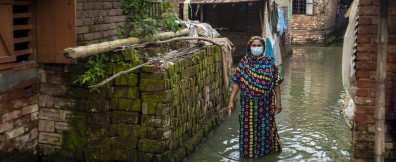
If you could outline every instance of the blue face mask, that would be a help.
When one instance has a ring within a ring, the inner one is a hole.
[[[250,49],[252,54],[255,56],[260,56],[263,52],[263,47],[251,47],[251,49]]]

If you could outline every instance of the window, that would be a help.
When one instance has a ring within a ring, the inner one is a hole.
[[[313,15],[313,0],[293,0],[292,7],[292,13],[295,14],[302,14]]]
[[[63,54],[63,49],[69,47],[73,47],[76,45],[75,20],[75,0],[0,0],[0,25],[0,70],[6,70],[16,68],[27,68],[37,66],[37,62],[54,63],[73,63],[74,60],[67,59]]]

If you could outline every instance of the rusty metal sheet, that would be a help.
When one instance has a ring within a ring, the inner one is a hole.
[[[240,3],[253,2],[257,2],[261,0],[190,0],[190,3],[195,4],[212,4],[229,3]],[[183,3],[187,0],[180,0],[180,3]]]

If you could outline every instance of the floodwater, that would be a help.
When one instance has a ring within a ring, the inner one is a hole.
[[[230,162],[242,161],[245,162],[260,162],[264,161],[273,162],[278,161],[285,162],[296,161],[300,162],[304,161],[315,162],[337,161],[338,162],[351,161],[352,137],[351,131],[340,111],[340,107],[344,92],[342,85],[341,74],[342,47],[336,46],[329,47],[293,47],[294,51],[292,55],[283,59],[282,73],[285,79],[281,85],[283,111],[275,117],[281,141],[282,149],[282,153],[271,154],[255,159],[245,159],[239,157],[239,125],[237,111],[234,110],[233,115],[225,121],[197,148],[196,152],[189,157],[188,162],[215,162],[219,161]],[[239,103],[236,108],[239,109]]]

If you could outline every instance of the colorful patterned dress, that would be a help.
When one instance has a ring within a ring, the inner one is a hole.
[[[273,92],[274,86],[279,84],[282,82],[283,78],[279,72],[272,59],[263,56],[259,57],[253,57],[250,55],[246,55],[241,60],[234,75],[231,77],[232,81],[239,85],[241,97],[240,98],[241,105],[240,126],[240,134],[239,138],[240,148],[240,156],[247,158],[257,158],[260,156],[281,151],[280,139],[278,135],[274,116],[275,114],[275,93]]]

